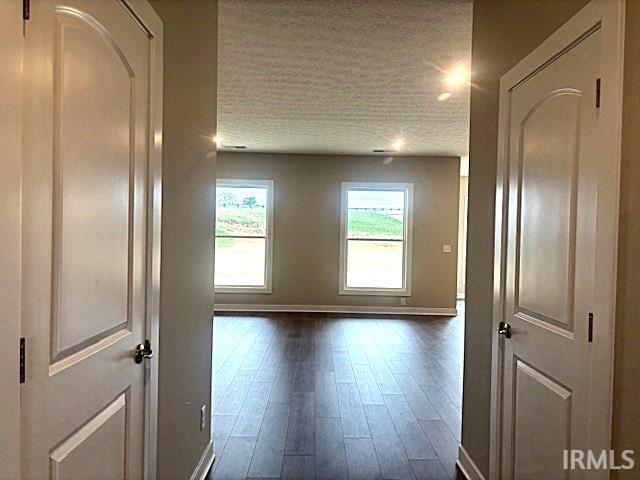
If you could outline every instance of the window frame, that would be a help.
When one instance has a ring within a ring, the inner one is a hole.
[[[216,233],[217,223],[217,213],[218,209],[217,200],[217,189],[222,186],[227,187],[266,188],[267,190],[265,245],[265,263],[264,286],[252,286],[216,285],[215,280],[215,265],[214,268],[214,292],[227,294],[242,293],[271,294],[272,290],[273,245],[273,224],[274,202],[274,180],[250,179],[240,179],[218,178],[216,181],[215,204],[216,211],[214,227],[214,254],[216,249],[215,244],[218,237]]]
[[[414,184],[398,182],[342,182],[341,187],[340,212],[340,242],[339,295],[367,295],[411,297],[412,242],[413,230]],[[349,190],[367,190],[400,191],[405,192],[405,214],[403,248],[403,288],[372,287],[347,287],[348,248],[348,227],[347,223],[348,207],[348,194]]]

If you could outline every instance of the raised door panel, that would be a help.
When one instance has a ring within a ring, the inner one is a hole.
[[[518,255],[516,312],[522,312],[536,319],[556,325],[567,330],[572,330],[573,319],[575,255],[576,201],[578,165],[578,145],[580,121],[580,93],[574,90],[565,89],[553,92],[536,104],[522,121],[520,131],[519,188]]]
[[[88,421],[50,452],[50,476],[52,480],[94,480],[127,478],[127,455],[128,421],[127,416],[128,410],[127,393],[123,393]]]
[[[516,357],[514,372],[515,376],[513,452],[514,478],[523,480],[530,479],[558,480],[568,478],[568,471],[563,470],[563,451],[570,447],[572,393],[570,389],[524,362]]]
[[[56,12],[56,40],[54,51],[53,261],[52,266],[52,362],[90,346],[119,331],[130,328],[133,192],[135,120],[135,76],[125,57],[107,31],[89,17],[61,9]]]

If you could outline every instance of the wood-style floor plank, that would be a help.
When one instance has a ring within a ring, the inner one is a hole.
[[[361,401],[358,389],[356,383],[338,383],[337,385],[339,406],[341,415],[342,433],[344,437],[370,437],[368,426]]]
[[[352,367],[351,360],[349,356],[348,352],[333,352],[333,359],[335,378],[336,383],[355,383],[355,378]]]
[[[248,437],[230,437],[222,455],[216,461],[217,465],[213,474],[213,480],[235,480],[245,478],[247,474],[256,442],[256,438]]]
[[[235,425],[232,432],[233,436],[244,436],[257,437],[260,431],[268,401],[273,384],[268,382],[254,382],[251,386],[239,414]]]
[[[340,418],[316,418],[316,462],[315,471],[317,480],[340,480],[349,478],[346,460],[344,441],[341,430]]]
[[[412,375],[400,374],[395,376],[396,380],[402,391],[406,400],[410,407],[415,417],[419,420],[426,420],[437,419],[439,418],[438,414],[424,392],[415,380]]]
[[[219,415],[238,415],[241,410],[252,383],[255,376],[255,372],[245,371],[238,371],[217,408],[214,409],[214,414]]]
[[[289,423],[290,405],[283,403],[273,403],[268,405],[266,410],[249,469],[249,477],[280,477],[282,473],[282,468],[284,453],[287,429]]]
[[[285,480],[306,480],[315,478],[315,456],[311,455],[285,455],[284,459],[282,479]]]
[[[215,479],[311,479],[354,480],[367,479],[402,480],[459,478],[456,465],[460,435],[462,392],[463,319],[437,317],[422,319],[365,317],[357,318],[320,314],[271,314],[239,316],[219,316],[215,318],[213,343],[212,436],[216,459],[209,477]]]
[[[222,453],[225,448],[230,435],[235,425],[237,419],[237,415],[214,415],[212,417],[211,428],[214,452]]]
[[[373,358],[371,361],[371,367],[379,387],[380,393],[383,394],[403,394],[388,366],[384,359],[385,358]]]
[[[414,460],[411,462],[415,473],[417,480],[448,480],[448,477],[440,462],[432,460]]]
[[[315,405],[316,417],[340,417],[340,411],[337,394],[337,390],[334,372],[316,371],[315,394]]]
[[[456,479],[456,463],[459,443],[454,437],[446,425],[442,420],[427,420],[425,421],[419,421],[422,427],[430,441],[435,451],[449,478]]]
[[[295,392],[292,397],[291,410],[286,440],[285,451],[286,454],[306,455],[315,455],[315,404],[313,392]]]
[[[414,460],[437,460],[437,456],[425,434],[410,408],[410,407],[403,395],[385,395],[384,399],[397,432],[402,442],[409,459]]]
[[[410,462],[407,456],[403,445],[397,433],[394,425],[385,405],[368,405],[364,407],[372,439],[377,455],[377,456],[383,479],[411,480],[415,478]]]
[[[384,401],[380,392],[380,390],[369,364],[363,365],[354,365],[354,372],[361,400],[363,405],[384,405]]]
[[[373,444],[370,438],[344,438],[349,475],[351,479],[366,480],[381,480],[382,478]]]

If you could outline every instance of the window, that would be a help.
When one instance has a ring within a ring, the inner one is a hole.
[[[396,295],[410,296],[410,282],[413,185],[401,183],[342,183],[341,206],[340,294]]]
[[[214,280],[216,292],[228,293],[241,292],[271,293],[272,239],[273,182],[261,180],[236,180],[222,179],[217,181],[216,201],[215,250],[215,275]]]

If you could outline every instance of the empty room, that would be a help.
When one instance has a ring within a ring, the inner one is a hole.
[[[467,2],[407,2],[400,10],[395,2],[296,3],[223,1],[219,3],[218,124],[216,136],[215,306],[213,361],[212,432],[216,456],[212,478],[454,478],[461,428],[464,303],[457,273],[463,259],[468,148],[472,5]]]
[[[0,449],[0,480],[367,480],[637,480],[640,476],[640,300],[636,290],[640,279],[640,0],[0,0]]]

